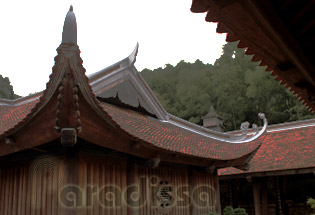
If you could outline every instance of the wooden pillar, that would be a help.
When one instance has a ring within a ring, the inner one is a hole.
[[[215,207],[216,211],[217,214],[221,215],[221,209],[220,196],[220,192],[219,181],[217,171],[217,169],[216,169],[213,174],[214,180],[214,186],[216,193],[215,198],[216,196],[216,203]]]
[[[283,214],[287,215],[289,214],[289,210],[287,202],[287,194],[286,196],[287,184],[286,177],[282,176],[278,179],[280,179],[280,183],[281,187],[280,186],[281,196],[281,201],[282,199],[281,203],[282,203]]]
[[[280,185],[279,178],[277,175],[275,178],[276,194],[276,199],[277,211],[278,213],[276,214],[283,215],[282,203],[280,202],[282,202],[281,198],[281,194]]]
[[[261,215],[261,211],[260,196],[260,183],[258,181],[254,181],[253,184],[253,189],[254,201],[255,215]]]
[[[64,162],[64,182],[60,192],[59,193],[59,200],[61,204],[61,214],[74,215],[75,215],[79,214],[79,210],[83,205],[82,199],[82,195],[81,191],[79,187],[79,158],[77,146],[76,144],[74,147],[66,147],[65,149]]]
[[[189,183],[189,187],[190,203],[190,215],[197,215],[198,210],[197,209],[195,203],[193,199],[194,199],[193,192],[196,185],[195,183],[194,176],[194,172],[190,167],[189,170],[189,177],[188,179]]]
[[[267,184],[266,180],[265,180],[261,182],[261,186],[262,198],[262,215],[269,215],[269,208],[268,195]]]
[[[232,179],[231,179],[229,180],[228,181],[228,192],[229,202],[232,207],[233,205],[233,199],[232,184]]]
[[[127,209],[127,214],[130,215],[138,215],[139,213],[139,209],[140,193],[141,193],[140,189],[140,185],[138,179],[138,175],[137,168],[133,161],[130,159],[129,158],[127,165],[127,198],[126,196],[128,211]],[[132,195],[134,194],[132,193],[138,193],[139,197],[138,201],[135,199],[133,199],[137,197]]]

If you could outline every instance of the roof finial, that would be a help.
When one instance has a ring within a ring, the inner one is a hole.
[[[77,44],[77,30],[76,19],[75,15],[73,11],[73,6],[71,5],[65,19],[63,30],[62,39],[62,43],[72,43]]]

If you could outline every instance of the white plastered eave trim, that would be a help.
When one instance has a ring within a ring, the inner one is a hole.
[[[213,131],[203,127],[194,124],[181,119],[170,115],[169,120],[160,120],[164,123],[169,123],[173,125],[189,131],[205,137],[228,143],[238,144],[251,142],[257,139],[265,133],[267,129],[268,123],[268,122],[264,114],[261,113],[257,115],[263,120],[263,126],[261,130],[256,129],[256,132],[253,134],[248,132],[248,126],[242,129],[242,134],[228,134],[226,133]]]

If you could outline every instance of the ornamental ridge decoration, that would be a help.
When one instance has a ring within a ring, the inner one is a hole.
[[[57,132],[60,133],[63,128],[75,128],[76,132],[78,133],[82,131],[80,116],[79,105],[78,88],[73,76],[71,69],[68,67],[66,72],[63,77],[58,87],[57,105],[56,118],[56,125],[55,127]]]

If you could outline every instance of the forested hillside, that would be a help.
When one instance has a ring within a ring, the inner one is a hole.
[[[15,99],[19,97],[18,95],[14,94],[13,87],[10,83],[9,79],[6,76],[4,79],[2,75],[0,75],[0,98],[9,99]]]
[[[202,123],[201,117],[207,113],[211,105],[215,106],[216,111],[224,120],[225,131],[239,129],[241,122],[248,121],[252,123],[257,122],[257,113],[261,112],[265,113],[270,124],[280,123],[290,121],[300,120],[314,117],[297,99],[289,90],[280,85],[269,72],[265,72],[265,67],[258,66],[258,63],[251,62],[251,56],[245,55],[245,50],[237,48],[237,43],[227,43],[223,49],[223,53],[220,58],[215,61],[214,65],[204,64],[198,60],[194,63],[189,63],[182,61],[175,66],[167,64],[164,68],[160,68],[153,70],[144,69],[141,74],[148,83],[162,104],[168,112],[182,118],[201,125]]]

